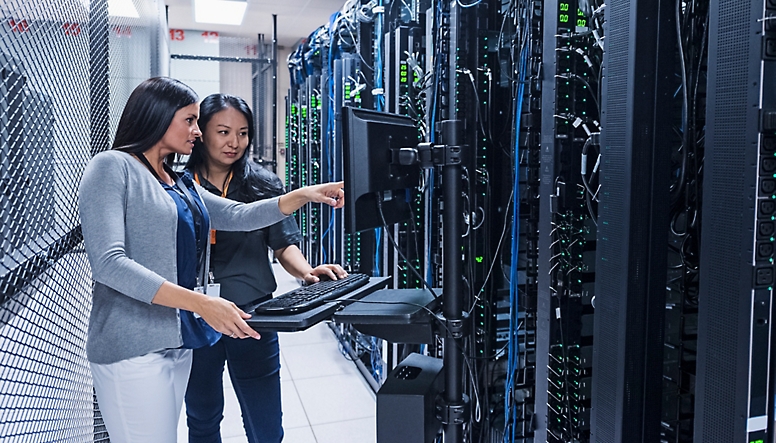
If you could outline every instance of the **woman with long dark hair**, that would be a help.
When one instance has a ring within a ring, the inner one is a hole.
[[[91,265],[94,287],[87,342],[87,356],[90,362],[96,395],[105,424],[113,442],[168,443],[176,440],[178,420],[191,365],[192,349],[211,344],[223,334],[240,339],[261,337],[244,320],[251,317],[230,301],[195,291],[195,287],[207,287],[208,234],[211,228],[226,231],[241,231],[257,229],[276,223],[308,202],[319,202],[340,208],[344,202],[340,183],[306,187],[277,197],[248,204],[235,203],[203,191],[188,178],[178,176],[164,161],[170,156],[190,154],[196,138],[201,135],[197,122],[199,114],[198,98],[192,89],[177,80],[159,77],[143,81],[132,93],[123,111],[112,150],[99,153],[88,163],[79,187],[79,208],[86,251]]]
[[[194,350],[192,369],[185,398],[190,443],[220,443],[220,423],[223,417],[224,400],[222,380],[225,362],[240,405],[245,430],[249,443],[279,443],[283,437],[279,370],[280,366],[277,333],[264,331],[261,341],[243,341],[224,336],[212,346]],[[186,167],[195,180],[213,194],[246,203],[278,197],[284,192],[280,178],[248,159],[247,153],[254,136],[253,115],[246,102],[239,97],[214,93],[203,100],[200,107],[202,136],[196,142]],[[246,309],[268,299],[277,287],[268,254],[269,247],[280,263],[291,275],[309,282],[316,282],[321,277],[333,279],[346,277],[347,273],[338,265],[323,265],[313,268],[296,245],[302,240],[299,228],[291,217],[265,228],[248,232],[216,232],[211,236],[212,250],[211,268],[217,282],[221,284],[221,296]]]

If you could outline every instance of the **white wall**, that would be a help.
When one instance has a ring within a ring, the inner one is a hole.
[[[221,92],[219,63],[208,61],[171,59],[170,64],[170,76],[184,82],[195,90],[201,99],[211,94]],[[202,56],[220,56],[218,38],[207,33],[203,36],[204,31],[171,29],[169,34],[170,54],[178,54]]]
[[[244,98],[250,105],[252,101],[252,65],[248,63],[172,59],[170,63],[170,76],[179,79],[193,88],[202,99],[211,94],[220,92],[234,95]],[[171,29],[169,37],[169,49],[171,54],[180,54],[201,56],[244,57],[256,56],[251,51],[252,41],[245,37],[232,37],[201,30],[187,30]],[[278,48],[277,112],[277,123],[278,174],[284,182],[285,154],[285,127],[286,111],[285,102],[290,82],[287,60],[292,48]]]

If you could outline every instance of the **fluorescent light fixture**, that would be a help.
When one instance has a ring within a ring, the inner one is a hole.
[[[221,24],[228,25],[241,25],[244,17],[247,6],[247,0],[194,0],[194,9],[195,21],[199,23]]]
[[[119,17],[140,18],[139,14],[132,0],[108,0],[109,16]]]

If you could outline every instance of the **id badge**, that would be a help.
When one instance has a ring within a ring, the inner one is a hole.
[[[206,288],[202,286],[198,286],[193,289],[196,292],[204,294],[209,296],[216,297],[220,297],[220,284],[216,283],[208,284]],[[193,313],[196,318],[200,318],[200,315],[196,313]]]
[[[202,286],[198,286],[193,289],[196,292],[215,297],[220,297],[220,283],[209,283],[206,288]]]

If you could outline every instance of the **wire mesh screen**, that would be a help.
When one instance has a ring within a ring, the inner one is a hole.
[[[112,141],[123,108],[133,89],[141,82],[150,77],[169,74],[169,57],[166,21],[163,0],[133,0],[137,13],[135,18],[133,11],[115,13],[124,15],[110,15],[109,20],[109,28],[108,37],[109,41],[110,123],[110,136]],[[108,0],[110,4],[127,4],[128,1]]]
[[[163,70],[163,49],[158,36],[166,33],[160,19],[160,7],[155,1],[135,1],[131,10],[114,13],[107,0],[5,0],[0,3],[0,442],[74,442],[109,441],[93,393],[91,376],[85,354],[86,334],[91,303],[91,276],[83,248],[76,203],[76,190],[86,164],[95,152],[110,148],[110,135],[116,130],[111,118],[123,106],[129,90],[142,79]]]

